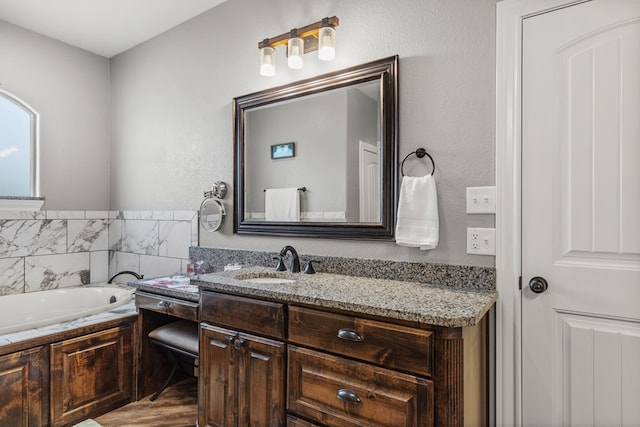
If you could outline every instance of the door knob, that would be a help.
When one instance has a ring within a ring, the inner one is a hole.
[[[530,280],[529,284],[529,288],[535,293],[542,293],[546,291],[548,287],[548,283],[545,278],[539,277],[535,277]]]

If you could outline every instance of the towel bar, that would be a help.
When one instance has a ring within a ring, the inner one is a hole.
[[[306,192],[307,188],[305,187],[300,187],[302,188],[297,188],[298,191]],[[266,192],[266,189],[263,189],[263,192]]]

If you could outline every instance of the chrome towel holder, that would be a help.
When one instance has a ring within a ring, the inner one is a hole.
[[[401,172],[402,176],[405,176],[403,168],[404,166],[405,161],[412,155],[414,155],[418,158],[423,158],[426,156],[430,159],[432,166],[431,176],[432,175],[433,175],[435,171],[435,163],[432,157],[424,148],[421,147],[410,153],[405,156],[401,163]]]

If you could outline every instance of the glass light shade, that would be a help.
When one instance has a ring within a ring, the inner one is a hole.
[[[260,74],[264,76],[275,76],[275,59],[276,61],[275,52],[275,48],[270,46],[266,46],[260,49]]]
[[[293,37],[288,39],[288,64],[289,68],[296,69],[300,69],[303,67],[304,41],[302,38],[297,37]]]
[[[319,28],[318,43],[318,59],[326,61],[335,59],[335,28],[329,26]]]

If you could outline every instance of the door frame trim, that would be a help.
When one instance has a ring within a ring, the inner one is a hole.
[[[519,287],[522,248],[521,231],[521,143],[522,31],[522,22],[526,18],[592,0],[504,0],[497,3],[496,52],[496,182],[497,191],[496,220],[496,287],[499,295],[496,310],[496,426],[522,426],[521,305],[521,294]]]

